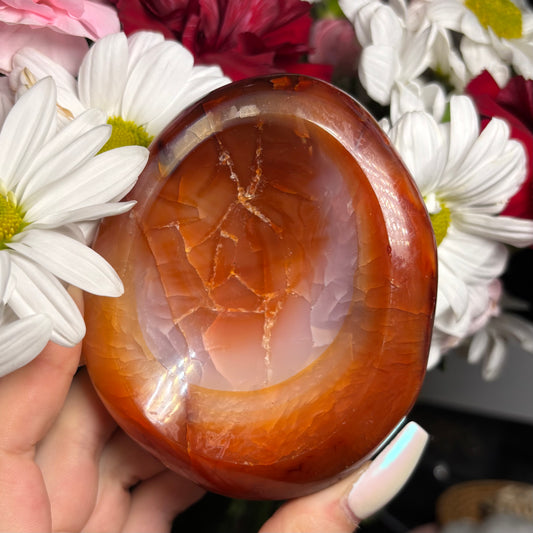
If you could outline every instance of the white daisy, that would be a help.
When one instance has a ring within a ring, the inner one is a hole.
[[[472,333],[471,326],[483,316],[490,303],[488,288],[491,282],[502,274],[507,262],[507,250],[504,244],[523,246],[533,244],[533,221],[521,220],[497,215],[525,178],[526,156],[521,144],[509,138],[509,128],[503,120],[494,117],[481,133],[477,114],[471,99],[465,96],[452,96],[450,103],[450,123],[438,123],[429,113],[421,111],[406,113],[391,128],[390,137],[413,176],[426,203],[435,232],[438,247],[439,277],[436,314],[430,364],[435,365],[442,352],[457,344],[466,336]]]
[[[463,92],[467,84],[471,77],[461,55],[455,48],[453,36],[447,29],[434,24],[428,20],[426,23],[432,25],[435,30],[435,37],[430,50],[430,67],[434,72],[447,79],[448,83],[459,92]]]
[[[431,48],[435,35],[433,28],[427,25],[421,25],[417,12],[408,10],[404,0],[398,0],[388,3],[378,0],[363,1],[357,0],[340,0],[339,4],[344,13],[354,25],[357,38],[362,47],[358,71],[360,81],[370,97],[384,106],[390,102],[392,93],[401,85],[407,84],[422,74],[429,65]]]
[[[497,280],[496,290],[494,301],[498,301],[497,312],[492,314],[491,319],[481,328],[477,328],[472,336],[468,341],[467,358],[470,364],[481,364],[482,377],[487,380],[493,380],[498,377],[507,358],[509,346],[513,344],[520,347],[525,351],[533,353],[533,323],[521,317],[518,313],[528,308],[527,303],[504,294],[502,298],[501,283]]]
[[[468,361],[473,364],[482,363],[482,377],[488,381],[496,379],[500,374],[508,355],[509,346],[513,344],[528,352],[533,352],[533,324],[529,321],[511,313],[503,313],[491,319],[486,326],[475,333],[470,340],[468,348]]]
[[[390,107],[390,119],[393,124],[398,121],[401,116],[408,112],[417,111],[425,111],[431,114],[438,123],[441,120],[445,112],[447,103],[445,93],[441,85],[434,83],[424,84],[418,80],[414,80],[404,85],[398,86],[398,89],[392,93]]]
[[[83,113],[58,132],[55,83],[48,77],[36,84],[17,101],[5,119],[0,134],[0,256],[3,302],[18,318],[27,319],[36,315],[46,315],[51,321],[50,340],[63,345],[73,345],[80,341],[85,331],[84,319],[64,287],[69,284],[98,295],[117,296],[123,292],[122,283],[110,265],[84,243],[77,223],[126,212],[133,203],[114,203],[131,189],[147,161],[148,150],[141,147],[126,147],[97,154],[109,138],[111,127],[102,123],[105,119],[99,111],[93,109]],[[6,328],[25,328],[24,323],[11,323],[11,316],[4,310],[3,336]],[[18,349],[16,342],[34,342],[30,333],[17,339],[12,339],[14,354]],[[40,328],[44,338],[45,321],[40,320]]]
[[[48,342],[52,329],[52,320],[44,314],[34,314],[21,319],[17,318],[6,304],[13,289],[14,281],[10,273],[10,262],[7,254],[0,254],[0,345],[2,349],[0,353],[0,377],[5,375],[23,366],[36,357]]]
[[[436,26],[457,32],[461,35],[460,51],[467,68],[470,80],[484,70],[488,70],[500,86],[504,86],[510,75],[510,65],[519,74],[528,79],[533,79],[533,13],[524,2],[505,0],[422,0],[426,5],[428,18]]]
[[[224,77],[219,67],[194,66],[193,55],[178,42],[167,40],[159,33],[139,32],[127,38],[124,33],[111,34],[98,41],[92,46],[81,64],[77,80],[59,65],[34,49],[24,49],[13,57],[13,70],[10,76],[11,86],[15,91],[33,82],[28,79],[28,73],[37,80],[52,75],[58,87],[58,104],[75,116],[90,108],[101,109],[106,115],[108,123],[113,125],[113,132],[109,146],[121,146],[132,144],[147,146],[180,111],[212,90],[230,82],[229,78]]]

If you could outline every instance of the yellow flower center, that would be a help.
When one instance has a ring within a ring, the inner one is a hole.
[[[6,248],[5,244],[10,241],[13,236],[21,231],[26,225],[24,221],[24,214],[21,209],[17,204],[15,199],[11,192],[6,196],[0,195],[0,249]]]
[[[138,145],[148,147],[153,140],[153,136],[148,133],[143,126],[139,126],[132,121],[125,121],[122,117],[112,116],[106,122],[112,126],[112,134],[100,151],[100,153],[116,148],[125,146]]]
[[[442,204],[441,203],[439,212],[434,213],[430,213],[430,218],[433,228],[435,236],[437,246],[439,246],[445,237],[451,221],[451,214],[449,208]]]
[[[465,0],[465,6],[475,14],[482,26],[486,28],[490,27],[498,37],[508,39],[517,39],[522,37],[522,14],[520,9],[510,0]]]

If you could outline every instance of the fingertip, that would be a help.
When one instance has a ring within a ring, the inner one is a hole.
[[[365,464],[344,479],[318,492],[289,501],[279,508],[269,520],[264,524],[259,533],[321,533],[325,532],[332,533],[351,533],[357,528],[359,521],[346,505],[346,498],[351,488],[369,465]]]
[[[428,440],[428,433],[414,422],[409,422],[379,454],[375,459],[362,465],[359,469],[334,485],[314,494],[286,502],[265,524],[259,533],[293,533],[297,532],[316,533],[336,533],[353,532],[361,520],[366,519],[386,505],[401,489],[409,479],[422,455]]]
[[[401,489],[406,483],[415,469],[424,451],[429,437],[426,431],[414,422],[409,422],[370,464],[354,484],[347,496],[346,502],[349,509],[357,519],[361,520],[369,517],[387,504]]]

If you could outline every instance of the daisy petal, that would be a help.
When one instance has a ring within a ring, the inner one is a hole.
[[[17,283],[9,302],[9,306],[21,318],[37,314],[45,314],[51,319],[53,326],[50,340],[64,346],[73,346],[81,341],[85,333],[85,323],[77,306],[61,283],[56,278],[34,263],[12,253],[12,261],[13,273],[16,278]]]
[[[180,103],[183,109],[199,100],[212,91],[232,81],[228,78],[224,77],[220,70],[220,75],[209,77],[195,76],[194,72],[189,81],[186,93],[181,96]]]
[[[132,188],[145,165],[148,157],[148,150],[139,146],[126,146],[105,152],[87,161],[84,165],[61,179],[49,185],[45,194],[37,194],[28,200],[29,207],[26,213],[27,220],[39,220],[54,212],[59,216],[64,212],[96,204],[100,204],[120,199]]]
[[[429,352],[428,357],[427,369],[430,370],[436,367],[440,361],[442,357],[442,353],[439,345],[433,338],[431,344]]]
[[[60,64],[54,61],[40,51],[32,48],[25,48],[18,51],[13,58],[13,69],[9,75],[10,83],[14,88],[20,83],[24,83],[25,76],[23,70],[28,69],[32,77],[38,80],[51,76],[56,84],[57,90],[57,103],[62,107],[68,110],[75,116],[83,111],[83,107],[77,96],[77,83],[74,77]]]
[[[133,68],[124,92],[122,112],[124,117],[140,125],[146,125],[151,119],[159,116],[165,108],[171,107],[168,103],[176,102],[181,108],[180,96],[184,91],[188,79],[193,67],[193,56],[187,49],[177,42],[165,41],[150,49],[142,56]],[[153,135],[160,132],[148,131]],[[174,117],[170,116],[169,121]],[[154,95],[159,95],[155,99]]]
[[[501,242],[516,247],[524,247],[533,245],[533,220],[528,220],[502,216],[493,216],[482,214],[464,212],[458,215],[455,222],[457,227],[462,231],[488,239]]]
[[[525,351],[533,352],[533,325],[530,321],[519,316],[509,313],[503,313],[493,321],[495,330],[501,335],[508,339],[516,340]]]
[[[118,296],[122,294],[123,288],[122,282],[114,270],[103,258],[90,248],[71,238],[58,232],[34,229],[22,233],[19,242],[10,242],[7,246],[22,256],[38,264],[61,280],[94,294],[108,296]]]
[[[180,93],[180,98],[175,99],[162,111],[160,115],[151,119],[146,125],[146,130],[154,132],[161,132],[170,122],[174,118],[183,110],[190,105],[198,101],[212,91],[232,81],[229,78],[225,77],[219,67],[205,66],[195,66],[193,69],[184,92]]]
[[[467,358],[468,362],[472,364],[476,364],[480,363],[487,352],[490,348],[491,344],[491,337],[486,329],[482,329],[476,333],[473,337],[469,347],[468,352]]]
[[[87,108],[94,107],[105,111],[111,116],[121,115],[121,101],[127,77],[128,55],[127,37],[122,33],[108,35],[98,41],[90,48],[81,65],[78,78],[78,87],[80,100]]]
[[[503,337],[495,336],[491,337],[492,342],[488,352],[484,358],[482,368],[482,376],[485,380],[490,381],[498,377],[505,362],[507,354],[507,344]]]
[[[411,80],[416,78],[425,71],[429,64],[430,57],[429,52],[432,43],[435,39],[436,34],[432,26],[431,26],[415,34],[409,33],[405,38],[402,53],[402,62],[401,77],[405,80]]]
[[[163,35],[161,33],[148,31],[140,31],[133,34],[128,37],[128,48],[129,52],[128,57],[129,57],[128,64],[129,65],[128,76],[139,60],[148,50],[161,43],[165,40]]]
[[[436,122],[427,112],[411,112],[403,115],[394,127],[391,133],[392,141],[415,180],[422,194],[425,195],[432,191],[440,178],[445,162],[445,154],[443,148],[443,139],[439,128]]]
[[[509,127],[506,122],[500,119],[492,119],[487,125],[472,144],[461,165],[461,174],[466,175],[470,174],[473,170],[484,163],[488,159],[497,159],[504,149],[506,143],[509,139]]]
[[[52,141],[42,148],[30,168],[21,179],[16,190],[17,197],[27,210],[33,203],[30,199],[34,196],[43,196],[50,185],[81,166],[98,152],[110,136],[112,128],[106,124],[95,126],[83,133],[76,119],[63,129]],[[102,115],[96,110],[92,110],[79,117],[79,119],[89,114]]]
[[[461,54],[471,77],[472,78],[480,74],[483,70],[487,70],[493,77],[500,87],[504,87],[509,79],[510,75],[510,70],[508,65],[502,60],[491,46],[487,44],[481,44],[465,37],[461,41],[460,48]]]
[[[450,307],[453,311],[455,316],[459,318],[465,315],[468,308],[468,297],[465,283],[444,263],[439,263],[439,274],[436,319],[436,325],[438,322],[438,316],[444,313],[446,307]]]
[[[508,252],[503,244],[467,233],[454,226],[450,226],[448,233],[439,246],[439,269],[441,264],[446,264],[452,272],[466,283],[486,283],[500,276],[503,272],[507,262]]]
[[[8,289],[10,280],[12,279],[11,274],[11,263],[9,253],[4,250],[0,251],[0,302],[5,303],[9,298],[10,291]],[[0,308],[1,310],[1,303]]]
[[[447,170],[452,176],[457,165],[461,163],[468,153],[472,145],[478,137],[479,133],[479,122],[478,115],[473,103],[469,97],[452,95],[450,102],[450,134]]]
[[[396,51],[393,47],[370,45],[362,50],[359,65],[359,75],[361,82],[372,99],[381,104],[385,105],[389,103],[391,91],[398,74],[399,64]]]
[[[458,9],[457,0],[442,0],[438,2],[427,2],[427,15],[431,21],[435,22],[439,25],[460,32],[462,15],[462,10]]]
[[[0,76],[0,129],[4,122],[7,115],[13,106],[13,95],[9,86],[7,78]]]
[[[530,80],[533,79],[533,62],[531,58],[533,57],[533,42],[522,42],[518,41],[511,49],[513,66],[517,73],[523,77]]]
[[[366,0],[362,2],[356,2],[352,0],[340,0],[339,5],[345,15],[354,25],[358,41],[363,48],[371,44],[371,23],[375,13],[378,9],[382,8],[381,2],[374,0]]]
[[[377,9],[376,9],[370,22],[371,40],[372,44],[379,46],[384,46],[399,47],[401,43],[404,31],[400,20],[392,8],[383,4]]]
[[[42,146],[56,130],[56,96],[55,83],[48,78],[39,82],[29,91],[22,96],[15,104],[6,118],[0,133],[0,167],[2,174],[1,178],[8,190],[13,190],[20,176],[24,173],[25,167],[30,164],[38,151]]]
[[[507,125],[499,119],[493,119],[483,131],[478,139],[472,146],[470,152],[461,165],[457,168],[454,175],[448,173],[445,185],[443,184],[441,192],[450,203],[470,208],[492,213],[498,213],[504,208],[509,198],[515,194],[526,177],[526,158],[524,150],[521,144],[508,138],[509,131]]]
[[[50,337],[52,329],[52,322],[46,315],[32,315],[1,326],[0,327],[0,345],[3,349],[0,353],[0,377],[4,376],[24,366],[33,360],[42,350],[46,345]]]
[[[111,216],[122,214],[130,210],[136,204],[135,200],[130,202],[113,202],[74,209],[70,211],[63,211],[60,213],[51,213],[50,215],[42,217],[38,222],[32,225],[32,228],[41,229],[47,229],[56,228],[68,224],[95,221]]]

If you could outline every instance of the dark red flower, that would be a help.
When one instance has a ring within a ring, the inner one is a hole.
[[[194,54],[197,64],[219,64],[225,74],[234,80],[252,76],[277,72],[293,72],[310,75],[330,80],[332,70],[330,66],[305,63],[301,61],[309,51],[308,42],[312,22],[309,3],[301,0],[111,0],[116,6],[125,33],[130,34],[139,30],[152,30],[162,32],[166,37],[179,40]]]
[[[520,76],[513,77],[502,90],[488,72],[484,72],[470,82],[466,89],[467,94],[472,96],[482,117],[483,126],[493,117],[505,118],[511,127],[511,137],[522,142],[525,148],[528,160],[528,169],[526,178],[521,188],[513,198],[508,203],[502,214],[527,219],[533,219],[533,80],[526,80]]]

